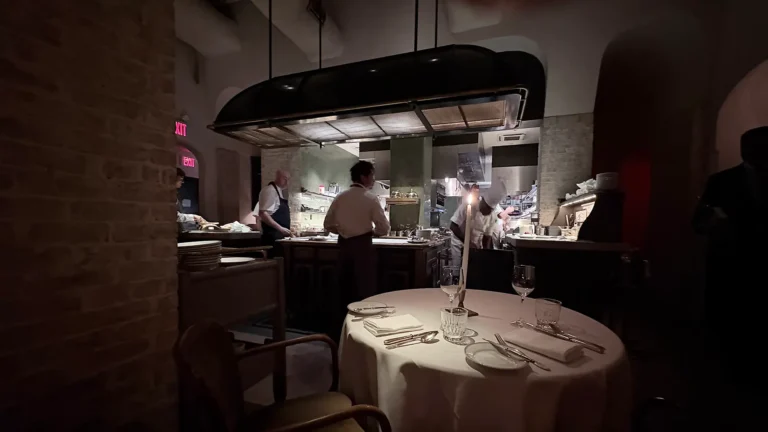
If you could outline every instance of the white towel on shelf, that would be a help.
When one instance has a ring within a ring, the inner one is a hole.
[[[417,319],[408,313],[404,315],[392,316],[381,318],[368,318],[363,321],[364,328],[365,328],[375,336],[382,336],[423,329],[423,324]]]
[[[544,334],[532,329],[526,328],[517,328],[502,335],[503,339],[513,344],[565,363],[573,361],[583,356],[583,349],[580,345]]]

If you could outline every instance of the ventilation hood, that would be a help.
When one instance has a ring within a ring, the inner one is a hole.
[[[503,130],[516,128],[522,120],[530,86],[538,89],[526,69],[540,70],[541,66],[531,55],[519,52],[498,53],[484,48],[467,45],[453,45],[279,77],[255,85],[239,93],[223,107],[215,121],[209,128],[214,131],[263,148],[269,148],[332,144],[396,138]]]

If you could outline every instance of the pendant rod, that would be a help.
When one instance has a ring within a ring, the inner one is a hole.
[[[414,34],[414,51],[415,53],[418,49],[418,34],[419,12],[419,0],[415,0],[415,18],[414,27],[415,25]]]
[[[434,36],[434,48],[437,48],[438,44],[438,18],[439,4],[439,0],[435,0],[435,15]]]
[[[272,17],[272,0],[269,0],[268,10],[269,20],[268,45],[269,43],[268,53],[269,51],[269,79],[271,80],[273,76],[273,64],[272,44],[273,40]]]

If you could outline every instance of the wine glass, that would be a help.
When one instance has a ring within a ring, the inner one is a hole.
[[[440,281],[440,289],[449,296],[450,305],[452,309],[456,295],[459,294],[462,287],[460,283],[461,267],[455,266],[445,266],[441,268]]]
[[[521,296],[521,305],[526,298],[535,288],[535,267],[527,265],[515,265],[513,270],[512,281],[512,288]],[[524,321],[521,315],[515,323],[519,326],[524,326]]]

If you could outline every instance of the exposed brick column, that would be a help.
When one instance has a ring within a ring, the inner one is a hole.
[[[175,430],[177,387],[171,348],[177,336],[176,227],[175,221],[174,56],[174,0],[0,1],[0,226],[4,227],[0,240],[0,415],[0,430],[110,430],[129,423],[144,423],[159,430]]]
[[[549,225],[556,214],[558,198],[564,198],[566,193],[573,193],[576,189],[576,184],[591,178],[593,131],[593,113],[551,117],[545,118],[542,125],[539,147],[538,199],[540,211],[540,220],[543,225]]]

